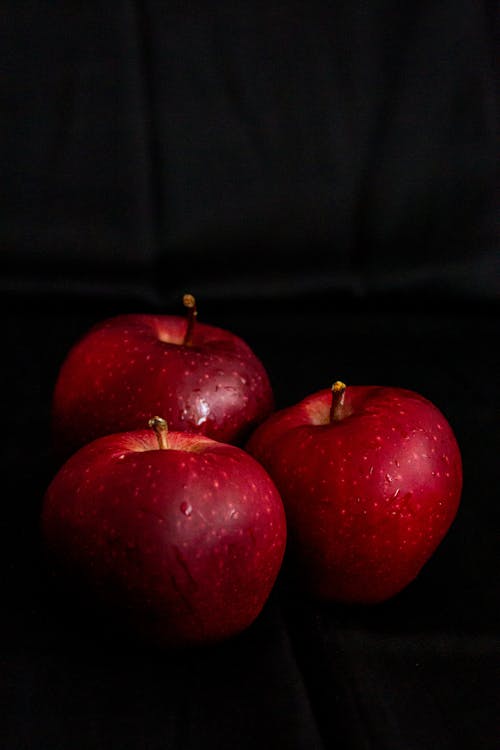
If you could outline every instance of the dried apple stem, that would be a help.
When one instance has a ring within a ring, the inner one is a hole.
[[[151,418],[148,423],[149,427],[153,429],[157,437],[158,443],[160,449],[165,450],[169,448],[168,441],[168,426],[166,420],[160,417],[156,416]]]
[[[345,415],[344,406],[346,386],[342,381],[335,381],[332,386],[332,398],[330,412],[330,422],[343,420]]]
[[[186,332],[184,337],[183,346],[189,346],[192,344],[192,340],[196,319],[198,314],[195,297],[191,294],[185,294],[183,297],[183,305],[188,311]]]

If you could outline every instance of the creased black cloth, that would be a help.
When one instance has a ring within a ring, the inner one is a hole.
[[[499,77],[494,3],[458,0],[402,6],[400,2],[223,2],[215,4],[114,1],[110,3],[12,2],[2,3],[0,183],[0,244],[5,262],[5,290],[30,289],[34,279],[43,280],[48,294],[56,290],[78,293],[85,282],[102,286],[102,275],[122,294],[132,283],[141,294],[147,284],[166,301],[189,285],[193,291],[216,297],[231,291],[241,297],[283,295],[319,287],[327,293],[368,294],[386,289],[491,298],[498,293],[498,240],[496,180]]]

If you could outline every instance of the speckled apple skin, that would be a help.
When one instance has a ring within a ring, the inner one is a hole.
[[[191,346],[182,345],[188,323],[185,318],[174,316],[140,315],[120,315],[97,324],[72,347],[59,372],[53,397],[52,424],[55,451],[58,456],[67,457],[78,448],[97,437],[121,431],[143,428],[152,416],[158,414],[168,421],[170,429],[203,434],[223,442],[240,443],[245,440],[255,426],[271,413],[274,404],[271,386],[264,366],[243,340],[228,331],[201,323],[196,323]]]
[[[256,461],[240,449],[202,437],[170,432],[168,450],[159,450],[153,431],[139,431],[100,438],[76,452],[62,467],[46,491],[42,514],[42,533],[49,556],[73,586],[78,584],[124,616],[127,624],[158,645],[184,645],[221,640],[246,629],[260,613],[278,575],[286,544],[286,523],[282,502],[272,480]]]
[[[350,386],[345,391],[345,408],[350,414],[340,421],[330,423],[331,390],[324,390],[312,395],[296,405],[275,413],[255,431],[246,447],[269,472],[280,492],[287,516],[290,544],[306,587],[313,595],[326,600],[357,603],[376,603],[392,597],[413,580],[446,534],[457,512],[462,488],[462,463],[458,445],[450,426],[440,411],[422,396],[404,389],[372,386]]]

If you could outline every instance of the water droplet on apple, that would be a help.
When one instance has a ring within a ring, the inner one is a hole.
[[[181,512],[187,517],[191,516],[193,509],[190,503],[184,501],[184,502],[181,503],[180,508]]]

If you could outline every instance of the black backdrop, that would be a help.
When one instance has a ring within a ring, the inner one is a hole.
[[[498,526],[498,197],[495,193],[498,113],[497,22],[494,3],[452,0],[416,4],[353,2],[219,3],[210,10],[200,3],[120,2],[2,2],[0,8],[0,214],[1,302],[5,319],[1,393],[5,429],[1,461],[3,492],[0,743],[4,748],[275,748],[404,749],[497,747],[499,653],[496,533]],[[179,312],[182,292],[196,292],[202,318],[241,334],[267,364],[279,407],[289,404],[340,377],[351,383],[381,383],[413,388],[435,401],[453,425],[463,452],[465,479],[461,510],[446,540],[415,582],[391,602],[364,610],[306,601],[286,566],[261,617],[245,634],[225,644],[188,653],[159,653],[133,645],[88,614],[69,607],[48,581],[39,547],[38,518],[44,490],[55,469],[49,446],[50,398],[58,367],[75,338],[104,316],[133,310]]]

